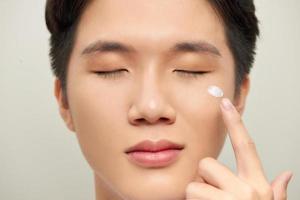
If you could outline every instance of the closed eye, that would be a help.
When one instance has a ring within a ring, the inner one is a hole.
[[[203,75],[207,73],[209,73],[209,71],[193,71],[179,70],[175,70],[175,72],[179,73],[180,76],[187,77],[198,78],[198,77]]]
[[[117,78],[121,76],[126,72],[129,70],[123,69],[116,69],[118,70],[110,71],[97,71],[93,72],[100,76],[104,78]],[[198,78],[200,76],[205,74],[209,72],[210,71],[193,71],[179,70],[175,70],[175,72],[179,73],[180,76],[187,77]]]
[[[93,72],[100,76],[104,78],[117,78],[127,71],[126,69],[117,69],[119,70],[109,71],[97,71]]]

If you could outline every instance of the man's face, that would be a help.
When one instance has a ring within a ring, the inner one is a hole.
[[[219,154],[224,143],[226,133],[219,108],[219,99],[209,96],[206,89],[211,85],[218,85],[223,89],[226,97],[233,99],[234,93],[234,62],[226,41],[223,25],[213,9],[207,1],[201,0],[166,0],[162,1],[132,0],[100,0],[91,2],[85,10],[81,18],[73,50],[68,68],[67,91],[69,107],[61,110],[69,128],[76,133],[83,153],[94,172],[98,188],[104,196],[109,196],[112,192],[107,185],[130,199],[142,200],[153,199],[182,199],[187,184],[196,178],[198,163],[201,159],[208,156],[216,158]],[[168,166],[156,168],[139,166],[129,160],[124,150],[144,140],[156,141],[166,139],[186,146],[180,153],[177,160]],[[130,51],[117,50],[113,47],[102,52],[99,48],[87,48],[99,40],[119,42],[131,47]],[[200,48],[172,48],[175,44],[184,42],[198,42]],[[122,73],[107,77],[98,75],[94,71],[112,71],[122,69]],[[208,71],[208,73],[196,76],[185,74],[180,70],[189,71]]]

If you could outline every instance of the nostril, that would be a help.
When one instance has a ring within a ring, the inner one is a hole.
[[[141,124],[148,125],[150,124],[153,123],[148,120],[144,118],[138,118],[140,119],[135,119],[134,122],[136,125],[143,125]]]
[[[167,119],[169,118],[163,117],[159,119],[164,122],[169,122],[171,120]]]
[[[139,123],[144,122],[146,120],[142,118],[134,120]]]
[[[135,124],[146,124],[161,123],[170,123],[171,121],[170,119],[165,117],[162,117],[156,120],[150,121],[152,120],[148,120],[144,118],[135,119],[135,121],[134,119]]]

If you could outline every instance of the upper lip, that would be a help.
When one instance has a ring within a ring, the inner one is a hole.
[[[145,140],[129,148],[125,151],[125,153],[129,153],[135,151],[146,151],[155,152],[170,149],[177,149],[182,150],[184,147],[184,145],[175,143],[168,140],[160,140],[156,142],[154,142],[150,140]]]

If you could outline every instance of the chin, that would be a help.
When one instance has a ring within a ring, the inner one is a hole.
[[[185,200],[185,188],[181,188],[177,187],[177,191],[176,189],[175,191],[173,187],[164,187],[153,189],[155,188],[142,190],[141,187],[136,187],[141,189],[138,190],[139,191],[130,191],[127,195],[123,195],[127,197],[122,200]]]
[[[153,171],[137,177],[133,177],[129,180],[123,181],[120,192],[126,196],[126,200],[185,200],[185,190],[188,183],[192,181],[193,177],[190,174],[178,172],[176,173],[169,173],[163,170],[156,170],[158,171]],[[181,176],[178,175],[181,174]]]

